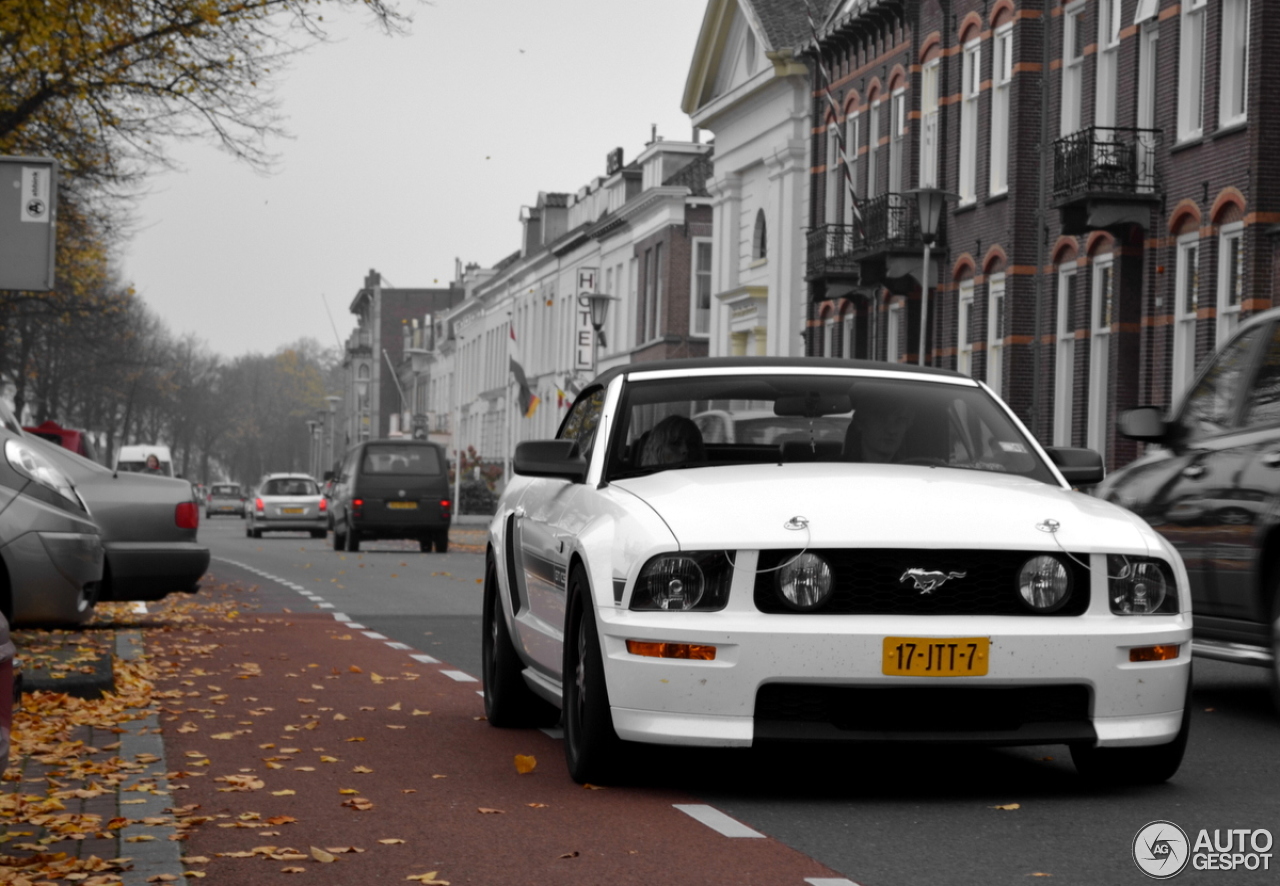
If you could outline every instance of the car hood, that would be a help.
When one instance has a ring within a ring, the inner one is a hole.
[[[1042,550],[1055,547],[1050,534],[1036,527],[1049,519],[1058,522],[1057,539],[1073,553],[1110,552],[1145,556],[1160,545],[1144,522],[1127,511],[1090,496],[1013,475],[968,470],[895,465],[825,464],[752,465],[676,470],[616,481],[614,485],[642,499],[666,522],[683,550],[726,548],[867,547],[971,548]],[[795,517],[805,518],[807,528],[787,529],[785,525]]]

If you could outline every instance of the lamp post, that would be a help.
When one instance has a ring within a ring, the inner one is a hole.
[[[453,514],[461,515],[460,489],[462,468],[461,451],[461,361],[462,337],[460,332],[455,331],[455,341],[453,353],[453,408],[451,412],[451,423],[450,436],[455,456],[454,475]]]
[[[369,381],[366,379],[359,379],[356,381],[357,403],[357,439],[362,440],[366,438],[366,433],[365,422],[367,418],[367,399],[369,388]]]
[[[592,364],[594,370],[598,371],[598,352],[600,343],[603,338],[603,328],[607,319],[610,303],[619,300],[618,297],[598,292],[585,292],[579,294],[579,303],[587,306],[589,310],[591,323],[595,333],[593,337]]]
[[[317,422],[314,420],[307,420],[306,422],[308,429],[308,467],[307,471],[309,475],[315,476],[315,462],[316,434]]]
[[[329,425],[328,458],[325,464],[332,465],[336,459],[336,437],[337,429],[336,414],[337,404],[342,401],[342,397],[337,395],[330,395],[326,397],[330,419]]]
[[[929,284],[931,253],[932,246],[936,240],[941,220],[941,213],[946,200],[957,196],[933,187],[923,187],[906,192],[915,196],[917,207],[917,214],[923,246],[922,288],[921,299],[918,365],[925,366],[925,350],[927,333]]]

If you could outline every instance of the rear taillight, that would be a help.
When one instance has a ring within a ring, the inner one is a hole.
[[[319,511],[323,512],[327,511],[327,499],[321,498],[319,502]]]
[[[446,499],[440,501],[441,515],[445,518],[449,518],[450,514],[451,502]]]
[[[175,522],[178,528],[187,529],[194,529],[198,528],[199,522],[199,508],[195,502],[182,502],[175,506]]]
[[[255,511],[264,511],[265,508],[263,500],[259,497],[260,498],[255,498]]]
[[[364,503],[362,499],[353,499],[351,503],[351,516],[358,518],[362,517],[362,507]]]

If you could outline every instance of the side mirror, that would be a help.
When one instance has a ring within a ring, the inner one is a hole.
[[[1105,469],[1101,455],[1097,452],[1089,449],[1058,447],[1046,447],[1045,451],[1063,476],[1073,486],[1094,486],[1105,478]]]
[[[514,456],[513,467],[515,473],[524,476],[558,478],[577,483],[584,482],[587,474],[587,462],[579,453],[576,441],[566,440],[523,441],[517,445]]]
[[[1118,428],[1123,435],[1131,439],[1150,442],[1160,442],[1169,436],[1170,424],[1165,420],[1163,412],[1159,407],[1143,406],[1127,410],[1120,415],[1118,422]]]
[[[334,478],[334,472],[330,470],[324,472],[322,479],[326,482],[332,481]]]

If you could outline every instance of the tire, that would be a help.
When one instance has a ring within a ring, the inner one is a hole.
[[[341,551],[345,550],[346,540],[346,533],[338,530],[336,521],[334,525],[332,546],[335,551]]]
[[[1180,729],[1174,740],[1164,745],[1114,748],[1100,748],[1084,745],[1071,745],[1070,750],[1073,762],[1078,772],[1085,780],[1102,785],[1149,785],[1162,783],[1174,775],[1182,762],[1188,740],[1191,714],[1191,694],[1192,682],[1189,676]]]
[[[482,631],[482,665],[485,712],[490,725],[499,728],[531,728],[554,725],[560,718],[559,710],[531,691],[521,674],[523,666],[511,640],[504,616],[494,561],[491,554],[487,559],[484,584]]]
[[[327,536],[327,530],[316,530],[311,530],[310,534],[312,538],[321,539]]]
[[[449,546],[449,538],[448,529],[447,528],[433,532],[433,541],[436,553],[447,553]]]
[[[262,539],[263,529],[254,528],[251,532],[252,532],[252,537],[256,539]]]
[[[355,528],[349,527],[344,536],[344,541],[343,550],[347,552],[358,552],[360,549],[360,541],[356,534]]]
[[[428,535],[429,536],[420,537],[418,540],[420,552],[427,553],[431,552],[433,549],[433,541],[432,537]]]
[[[254,531],[251,524],[247,524],[245,530],[245,534],[247,538],[254,538]]]
[[[563,665],[563,700],[564,747],[569,774],[578,783],[605,783],[612,780],[623,755],[623,744],[614,730],[603,666],[602,654],[590,590],[584,570],[579,564],[572,569],[569,580]]]

